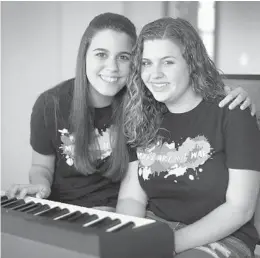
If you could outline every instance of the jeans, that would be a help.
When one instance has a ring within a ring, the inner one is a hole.
[[[254,256],[251,251],[246,245],[246,244],[239,239],[232,236],[228,236],[228,237],[213,243],[208,244],[188,250],[173,256],[176,258],[253,258]],[[183,223],[167,221],[157,216],[153,213],[151,211],[147,211],[146,218],[156,220],[168,224],[170,228],[174,231],[186,226]]]

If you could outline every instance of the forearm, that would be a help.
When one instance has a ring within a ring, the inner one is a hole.
[[[29,180],[31,184],[43,184],[49,187],[51,187],[53,179],[53,171],[49,168],[45,166],[36,164],[33,164],[29,172]]]
[[[146,211],[146,204],[144,204],[133,199],[128,198],[126,199],[119,199],[117,204],[116,211],[118,213],[139,217],[145,217]]]
[[[190,225],[175,232],[175,249],[177,253],[193,248],[206,244],[214,242],[228,236],[234,232],[247,222],[252,216],[252,212],[246,211],[241,211],[241,209],[233,207],[229,203],[225,203],[220,206],[201,219],[194,223]]]

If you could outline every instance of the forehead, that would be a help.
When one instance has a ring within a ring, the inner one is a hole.
[[[110,29],[106,29],[96,33],[94,37],[92,39],[90,46],[89,45],[89,50],[93,50],[98,48],[102,48],[112,52],[121,52],[126,51],[130,52],[132,48],[132,42],[131,38],[127,34],[123,32],[118,32]]]
[[[143,58],[161,58],[167,56],[181,57],[182,55],[180,45],[168,39],[156,39],[154,40],[148,40],[144,41],[143,56]]]

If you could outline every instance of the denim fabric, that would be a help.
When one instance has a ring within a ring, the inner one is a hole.
[[[254,256],[244,242],[232,236],[229,236],[219,241],[191,249],[178,254],[173,257],[177,258],[254,258]],[[147,211],[146,218],[152,219],[166,223],[171,228],[175,231],[185,226],[183,223],[167,221],[157,216],[150,211]]]

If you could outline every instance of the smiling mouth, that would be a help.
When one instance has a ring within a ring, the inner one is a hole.
[[[152,87],[154,91],[160,91],[164,90],[164,88],[169,84],[167,83],[151,83]]]
[[[106,82],[111,83],[117,82],[119,79],[119,77],[112,76],[108,76],[100,75],[101,79]]]
[[[168,85],[168,83],[151,83],[152,85],[159,88],[164,87]]]

